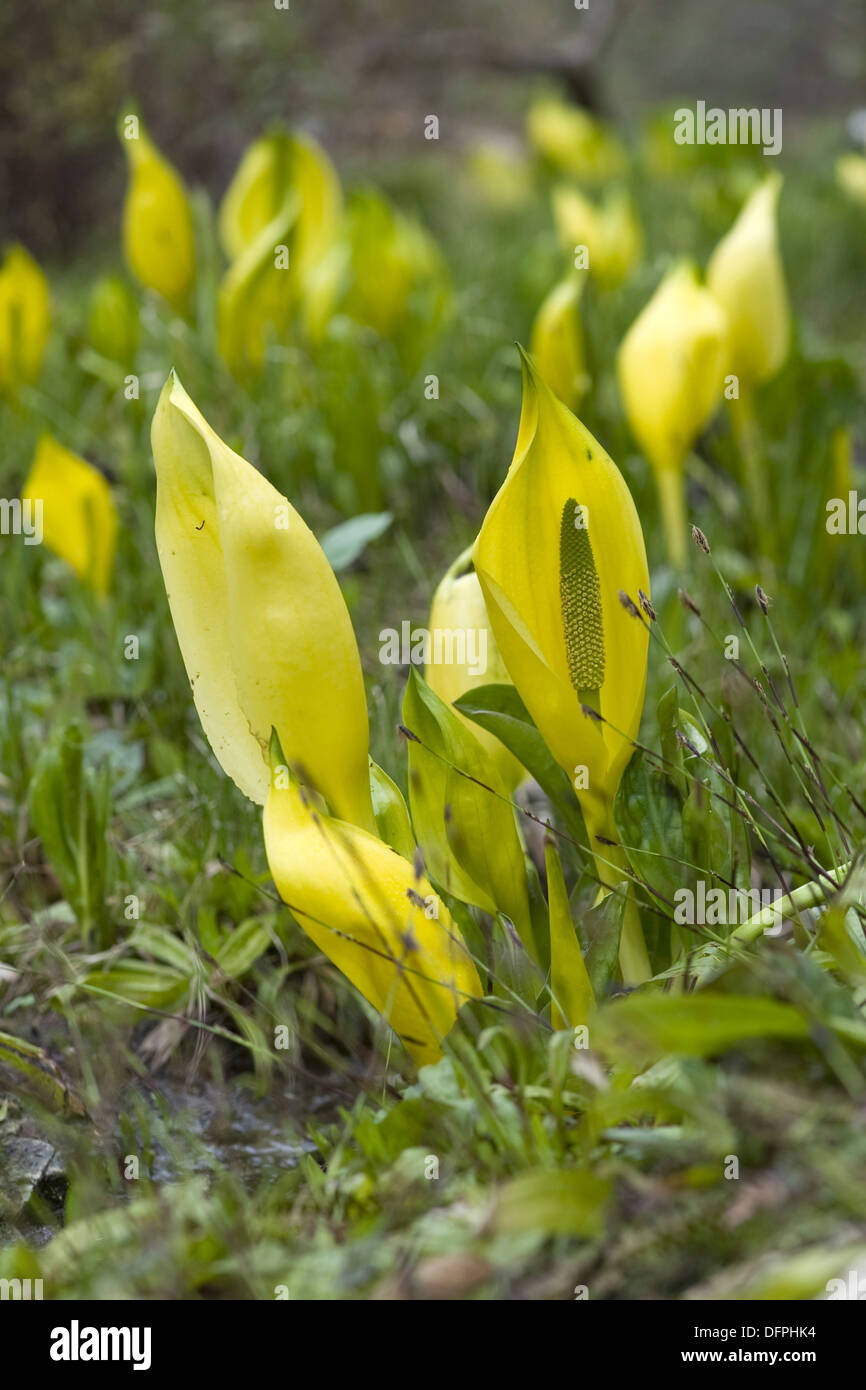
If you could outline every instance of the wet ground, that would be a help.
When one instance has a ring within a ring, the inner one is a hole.
[[[250,1187],[276,1180],[306,1152],[315,1152],[315,1143],[304,1135],[306,1120],[324,1121],[334,1102],[328,1095],[303,1096],[294,1092],[258,1094],[230,1083],[220,1087],[209,1083],[192,1086],[180,1080],[160,1080],[125,1096],[114,1135],[103,1116],[97,1125],[102,1141],[88,1120],[80,1120],[60,1134],[56,1144],[39,1132],[39,1125],[10,1101],[0,1103],[4,1108],[0,1125],[0,1247],[22,1237],[37,1246],[47,1243],[62,1223],[64,1203],[81,1144],[94,1156],[94,1149],[101,1148],[108,1162],[115,1157],[122,1176],[131,1159],[138,1163],[138,1172],[126,1172],[166,1185],[193,1174],[229,1171]]]

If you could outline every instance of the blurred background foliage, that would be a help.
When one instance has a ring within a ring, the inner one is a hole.
[[[323,142],[349,177],[372,160],[397,163],[420,152],[441,160],[488,130],[521,131],[527,78],[547,76],[564,82],[574,97],[627,123],[638,122],[646,108],[699,94],[709,103],[784,107],[786,142],[812,122],[839,122],[866,97],[866,13],[860,0],[824,0],[819,10],[808,0],[731,0],[723,5],[711,0],[594,0],[587,11],[576,11],[569,0],[475,0],[469,8],[459,0],[359,0],[349,8],[338,0],[291,0],[291,9],[277,10],[269,0],[187,0],[131,6],[120,0],[80,0],[60,6],[51,0],[6,0],[0,15],[0,198],[4,235],[20,238],[39,257],[67,258],[92,244],[95,227],[110,239],[125,176],[113,126],[123,101],[136,97],[158,145],[168,150],[189,181],[219,196],[247,143],[277,118],[302,125]],[[423,143],[423,118],[437,112],[444,126],[438,147]]]

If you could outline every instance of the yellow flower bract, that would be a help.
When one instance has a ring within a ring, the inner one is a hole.
[[[109,587],[116,545],[117,515],[111,488],[102,473],[84,459],[66,448],[50,435],[44,434],[39,441],[31,470],[22,492],[22,499],[41,502],[44,543],[71,566],[78,576],[92,587],[97,594],[105,595]]]
[[[123,208],[122,230],[124,253],[130,271],[143,286],[155,290],[176,310],[181,311],[187,306],[195,278],[195,254],[192,216],[184,184],[177,172],[152,143],[140,125],[135,136],[122,138],[129,169],[129,181]]]
[[[615,793],[637,732],[644,701],[648,637],[645,626],[628,615],[618,599],[620,589],[636,599],[638,590],[650,591],[643,535],[633,499],[618,468],[588,431],[553,394],[529,358],[524,358],[523,408],[514,456],[507,476],[488,511],[472,554],[498,647],[510,675],[548,747],[572,781],[579,766],[588,769],[588,788],[577,791],[587,822],[597,824]],[[604,642],[604,677],[597,694],[604,725],[581,713],[582,696],[572,683],[563,607],[561,544],[564,518],[572,512],[574,525],[586,528],[597,577],[600,610],[597,616]]]
[[[439,1059],[442,1040],[453,1025],[461,1005],[482,993],[477,973],[458,928],[426,878],[416,874],[413,865],[373,835],[321,813],[278,763],[274,768],[263,820],[266,852],[277,889],[306,933],[394,1029],[419,1066]]]
[[[39,265],[21,245],[13,245],[8,249],[0,270],[0,391],[14,397],[21,384],[34,382],[39,376],[50,323],[50,303],[48,283]]]
[[[260,472],[229,448],[207,423],[173,374],[165,385],[153,422],[152,441],[157,473],[156,534],[158,552],[177,636],[201,722],[218,761],[247,796],[263,804],[269,786],[268,745],[274,727],[290,762],[302,766],[310,782],[339,816],[372,830],[373,825],[368,766],[368,723],[358,648],[339,584],[318,542],[295,509]]]

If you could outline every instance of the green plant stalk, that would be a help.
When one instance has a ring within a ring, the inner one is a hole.
[[[758,541],[767,557],[771,560],[775,558],[774,532],[771,521],[768,484],[764,452],[755,414],[753,393],[750,387],[741,383],[741,395],[730,402],[732,425],[739,455],[742,481],[751,509]]]
[[[665,536],[667,554],[675,570],[682,572],[687,568],[687,526],[685,502],[685,476],[682,466],[667,466],[656,470],[655,476]]]
[[[819,881],[812,881],[794,890],[772,906],[764,908],[754,914],[737,928],[728,939],[729,943],[750,944],[759,938],[764,931],[776,925],[786,917],[825,902],[827,895],[826,885]],[[851,866],[851,860],[828,871],[827,876],[838,885]]]
[[[619,959],[624,983],[631,985],[642,984],[651,978],[653,974],[648,955],[637,905],[631,893],[628,860],[624,849],[616,840],[617,832],[613,823],[612,808],[608,806],[606,819],[596,828],[587,820],[587,832],[591,846],[597,834],[616,843],[606,844],[593,856],[600,885],[596,902],[600,901],[610,892],[618,891],[626,893],[619,952]]]

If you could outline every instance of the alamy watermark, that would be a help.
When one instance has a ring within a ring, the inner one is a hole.
[[[695,889],[686,888],[678,889],[674,894],[674,923],[681,925],[727,925],[742,924],[762,911],[776,907],[785,896],[781,889],[736,889],[708,888],[705,880],[698,880]]]
[[[27,1301],[43,1299],[43,1281],[40,1277],[35,1279],[27,1278],[22,1279],[16,1278],[0,1278],[0,1301]]]
[[[118,1361],[131,1362],[133,1371],[148,1370],[151,1365],[151,1351],[152,1331],[150,1327],[129,1327],[81,1326],[77,1319],[72,1319],[70,1326],[56,1326],[51,1333],[50,1358],[54,1361]]]
[[[861,1269],[848,1269],[847,1278],[833,1278],[827,1281],[825,1288],[827,1295],[827,1301],[866,1301],[866,1279],[863,1275]]]
[[[825,525],[827,533],[831,535],[866,535],[866,498],[861,498],[856,490],[849,490],[847,498],[830,498],[826,503],[827,516]]]
[[[707,108],[706,102],[699,100],[694,108],[678,108],[674,114],[674,139],[677,144],[739,145],[752,144],[763,146],[763,155],[777,156],[782,150],[782,108]]]
[[[380,646],[379,659],[382,664],[438,666],[443,665],[457,665],[463,667],[473,676],[486,674],[487,668],[487,649],[488,633],[486,628],[433,628],[413,627],[409,620],[403,620],[399,633],[396,628],[383,628],[379,635]]]
[[[40,545],[43,539],[43,499],[0,498],[0,535],[23,535],[25,545]]]

